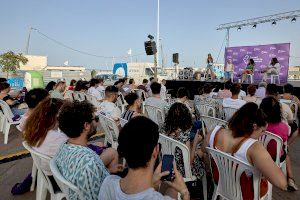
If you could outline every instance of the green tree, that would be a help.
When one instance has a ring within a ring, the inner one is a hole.
[[[2,71],[7,73],[7,79],[10,71],[11,72],[16,73],[16,70],[20,68],[20,64],[21,62],[24,66],[28,61],[29,60],[20,53],[18,55],[11,51],[4,53],[0,55],[0,65],[2,69]]]
[[[94,78],[95,77],[97,73],[96,70],[93,69],[91,72],[91,77]]]

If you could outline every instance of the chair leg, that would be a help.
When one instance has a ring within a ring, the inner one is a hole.
[[[10,123],[6,123],[6,125],[4,129],[4,144],[7,144],[8,142],[8,137],[11,124]]]
[[[205,174],[202,179],[203,193],[203,199],[206,200],[207,200],[207,181],[206,174]]]
[[[46,184],[42,177],[44,175],[40,174],[42,173],[38,171],[37,174],[37,181],[36,196],[36,200],[46,200],[47,192],[48,191],[46,185]]]
[[[30,191],[34,191],[36,183],[37,175],[37,168],[35,164],[33,162],[31,177],[32,175],[32,183],[30,189]]]

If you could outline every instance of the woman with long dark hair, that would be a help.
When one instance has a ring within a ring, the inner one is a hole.
[[[213,63],[214,63],[212,55],[209,53],[207,59],[206,63],[207,61],[206,75],[206,79],[209,79],[209,74],[213,80],[214,78],[215,80],[216,75],[215,75],[213,67]]]
[[[263,75],[263,81],[266,81],[268,77],[270,77],[272,75],[279,75],[281,66],[276,57],[273,57],[271,60],[270,64],[267,68],[262,71]]]
[[[243,83],[246,79],[248,74],[249,74],[253,75],[254,73],[255,62],[254,61],[252,58],[250,58],[248,63],[245,69],[244,71],[243,69],[242,77],[242,81]]]

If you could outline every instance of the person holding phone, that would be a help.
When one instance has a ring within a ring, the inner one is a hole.
[[[159,126],[149,119],[143,116],[139,116],[132,119],[124,126],[120,132],[118,140],[119,145],[118,148],[118,152],[120,156],[125,158],[127,162],[129,170],[127,175],[123,178],[113,175],[106,177],[101,187],[98,199],[113,200],[127,200],[132,199],[141,200],[145,199],[164,200],[177,199],[177,194],[180,193],[182,200],[190,200],[189,192],[181,174],[177,170],[175,162],[173,162],[173,173],[168,171],[162,172],[162,165],[167,166],[171,171],[169,163],[173,160],[171,159],[165,164],[159,163],[155,170],[155,165],[159,152],[158,137],[159,139]],[[168,185],[164,196],[158,192],[158,189],[163,182]],[[172,181],[161,181],[162,177],[169,176],[169,174],[175,174],[168,180]]]

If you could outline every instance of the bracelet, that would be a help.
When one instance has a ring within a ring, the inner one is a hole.
[[[182,200],[184,196],[189,195],[189,193],[188,189],[186,189],[181,192],[180,193],[180,197]]]

